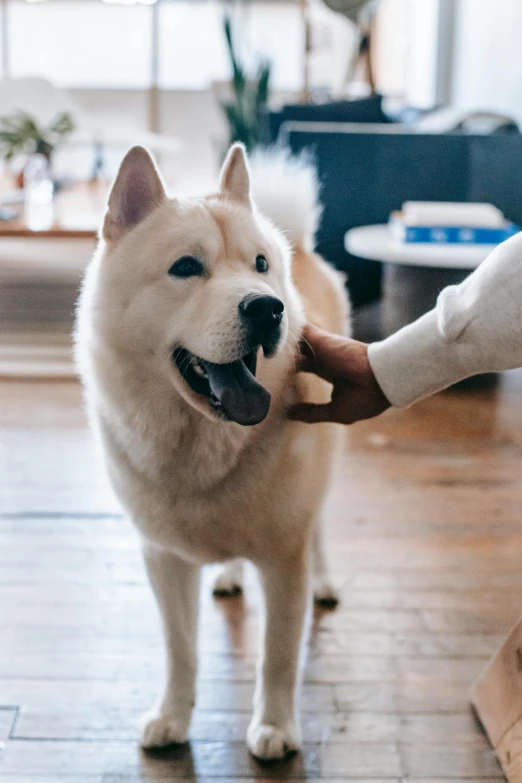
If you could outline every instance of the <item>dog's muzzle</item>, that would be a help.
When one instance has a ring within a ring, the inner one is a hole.
[[[173,359],[180,373],[186,382],[195,393],[207,399],[212,410],[221,417],[245,426],[258,424],[267,416],[270,405],[270,393],[256,380],[257,355],[260,347],[266,357],[273,356],[280,341],[284,307],[283,302],[274,296],[256,294],[245,297],[238,306],[243,335],[244,353],[235,361],[219,364],[200,357],[180,346],[173,351]]]
[[[275,296],[260,294],[253,294],[243,298],[238,307],[241,321],[247,333],[247,340],[249,345],[260,345],[263,349],[265,356],[271,356],[277,348],[281,335],[281,326],[283,318],[284,306],[283,302]]]

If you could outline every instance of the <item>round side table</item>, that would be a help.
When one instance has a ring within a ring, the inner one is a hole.
[[[385,263],[382,311],[382,326],[385,336],[390,335],[405,325],[412,322],[434,307],[440,291],[448,285],[461,283],[493,250],[494,245],[473,245],[402,243],[394,238],[387,225],[374,225],[351,229],[345,236],[345,249],[353,255],[365,259],[377,260]]]

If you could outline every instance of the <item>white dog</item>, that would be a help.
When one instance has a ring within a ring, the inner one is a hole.
[[[335,599],[325,573],[318,522],[334,451],[335,429],[330,425],[307,426],[287,420],[287,408],[297,400],[328,400],[329,386],[313,376],[297,376],[295,368],[299,336],[305,319],[336,332],[344,332],[348,308],[338,275],[311,251],[319,210],[313,171],[287,157],[259,163],[252,191],[244,147],[235,144],[225,160],[217,193],[203,197],[169,200],[149,153],[136,146],[125,157],[109,198],[100,245],[86,273],[77,318],[77,355],[92,421],[100,436],[113,486],[142,537],[146,568],[163,617],[167,648],[168,679],[163,697],[143,722],[142,745],[147,749],[186,741],[195,697],[198,582],[203,563],[234,561],[218,578],[217,591],[232,592],[240,587],[241,574],[237,559],[246,558],[257,566],[265,596],[265,634],[247,742],[253,756],[273,760],[299,748],[300,736],[296,712],[296,685],[300,644],[310,592],[313,559],[318,599]],[[289,236],[294,246],[293,262],[289,240],[254,205],[258,192],[261,206]]]

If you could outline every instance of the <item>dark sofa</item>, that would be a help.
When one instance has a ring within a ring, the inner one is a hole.
[[[324,212],[318,236],[318,251],[339,268],[348,272],[351,297],[355,307],[378,299],[380,295],[381,264],[354,258],[344,251],[344,236],[347,230],[357,226],[387,222],[390,212],[400,208],[405,200],[487,201],[504,211],[508,219],[522,225],[522,136],[518,134],[494,136],[467,135],[458,133],[443,135],[416,133],[400,125],[362,125],[331,123],[283,122],[278,137],[296,153],[309,149],[314,155],[321,183]]]
[[[329,102],[321,104],[286,104],[278,111],[268,113],[268,122],[270,139],[273,143],[277,140],[282,126],[286,123],[293,122],[351,123],[387,124],[394,121],[383,109],[383,96],[376,94],[365,98],[354,100],[344,100]]]

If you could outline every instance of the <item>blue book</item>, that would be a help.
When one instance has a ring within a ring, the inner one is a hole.
[[[463,227],[452,226],[448,227],[410,226],[405,224],[399,219],[391,217],[390,222],[390,227],[395,238],[402,242],[409,243],[488,245],[498,245],[519,232],[520,228],[515,223],[506,223],[503,227],[493,228]]]

